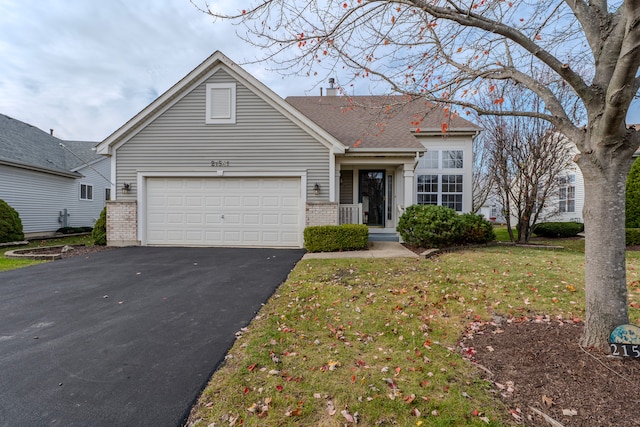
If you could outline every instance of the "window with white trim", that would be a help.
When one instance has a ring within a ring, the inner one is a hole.
[[[442,153],[442,169],[463,169],[463,150],[443,150]]]
[[[463,188],[463,175],[442,175],[441,204],[458,212],[462,212]]]
[[[438,175],[417,175],[417,200],[418,204],[425,205],[438,205]]]
[[[417,203],[424,205],[440,205],[448,207],[462,213],[463,205],[463,175],[417,174]]]
[[[439,169],[439,156],[440,152],[436,150],[427,150],[420,159],[417,168],[420,169]]]
[[[559,212],[563,213],[568,212],[575,212],[575,174],[571,174],[559,177],[559,191],[558,195],[559,205]]]
[[[80,200],[93,200],[93,186],[88,184],[80,184]]]
[[[206,85],[206,124],[236,124],[236,83],[210,83]]]

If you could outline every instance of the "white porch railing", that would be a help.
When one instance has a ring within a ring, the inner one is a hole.
[[[362,224],[362,203],[357,204],[339,204],[339,224]]]

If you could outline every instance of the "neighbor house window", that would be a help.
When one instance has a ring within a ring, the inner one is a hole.
[[[463,150],[446,150],[442,152],[442,169],[459,169],[463,168]]]
[[[568,212],[575,212],[575,174],[569,174],[571,175],[563,176],[559,177],[559,191],[558,195],[559,203],[559,212],[563,213]]]
[[[88,184],[80,184],[80,199],[83,200],[93,200],[93,186]]]
[[[211,83],[206,85],[206,124],[232,124],[236,123],[236,85],[233,83]]]

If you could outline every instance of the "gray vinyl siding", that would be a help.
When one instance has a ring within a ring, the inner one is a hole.
[[[75,179],[14,167],[0,165],[0,198],[17,210],[21,218],[25,233],[50,232],[60,229],[61,225],[58,221],[60,211],[66,208],[70,215],[68,225],[77,227],[84,226],[93,226],[97,216],[104,205],[104,189],[98,194],[97,180],[85,170],[79,171],[87,177]],[[79,203],[79,182],[94,184],[94,200],[90,202]],[[101,168],[107,168],[108,177],[108,159],[96,164]]]
[[[342,170],[340,173],[340,204],[354,204],[353,189],[353,170]]]
[[[98,218],[105,205],[105,197],[106,189],[110,187],[110,181],[104,178],[109,178],[110,168],[108,157],[88,167],[85,167],[77,171],[85,177],[76,180],[75,187],[75,193],[70,202],[72,208],[74,213],[69,219],[70,226],[78,227],[83,226],[93,226]],[[93,200],[80,200],[80,184],[89,184],[93,186]]]
[[[206,83],[234,83],[234,79],[222,69],[199,85],[119,148],[116,153],[118,199],[137,199],[136,171],[145,170],[204,170],[248,171],[252,172],[302,170],[307,170],[307,196],[309,201],[328,201],[328,191],[321,192],[319,196],[314,195],[313,186],[317,183],[324,189],[329,189],[329,150],[243,85],[237,82],[237,93],[236,124],[205,125]],[[210,166],[211,160],[229,161],[229,166],[220,168]],[[123,195],[120,191],[124,182],[133,184],[132,189],[128,195]]]

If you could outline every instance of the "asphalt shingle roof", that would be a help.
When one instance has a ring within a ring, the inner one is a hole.
[[[68,173],[72,172],[86,164],[102,158],[93,149],[95,142],[81,141],[65,141],[55,137],[33,126],[0,113],[0,160],[23,165],[29,167],[33,167]]]
[[[347,146],[353,148],[363,148],[386,149],[395,148],[420,149],[424,148],[415,136],[417,127],[422,132],[441,132],[443,123],[447,124],[448,132],[463,131],[480,131],[478,126],[458,116],[449,117],[444,111],[443,107],[421,99],[411,99],[401,96],[291,96],[284,100]]]

